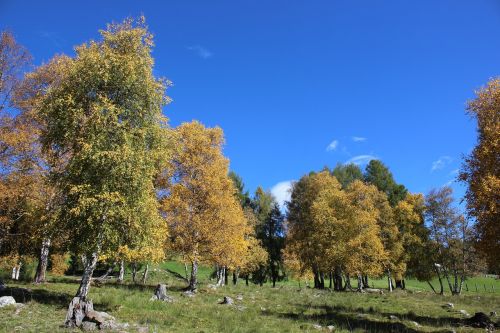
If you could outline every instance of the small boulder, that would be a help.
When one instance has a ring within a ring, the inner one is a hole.
[[[464,316],[469,316],[469,313],[465,310],[458,310],[460,311],[458,312]]]
[[[421,326],[418,322],[414,321],[410,322],[416,327],[421,327]]]
[[[313,324],[313,328],[317,329],[318,330],[322,330],[322,326],[318,324]]]
[[[231,305],[235,304],[234,303],[234,301],[231,297],[225,296],[223,300],[220,304]]]
[[[185,297],[186,297],[190,298],[195,297],[195,292],[189,290],[184,292],[181,294]]]
[[[454,308],[454,304],[452,303],[448,303],[444,305],[443,304],[443,308],[453,309]]]
[[[11,296],[4,296],[0,297],[0,308],[10,305],[15,305],[16,303],[15,299]]]
[[[84,331],[94,331],[98,329],[97,323],[89,321],[83,321],[81,325],[81,329]]]
[[[398,317],[394,315],[390,315],[389,318],[391,320],[399,320],[399,318]]]
[[[173,302],[173,298],[167,295],[166,293],[166,289],[167,289],[165,284],[158,284],[155,290],[155,291],[154,295],[150,298],[150,301],[160,300],[166,302]]]

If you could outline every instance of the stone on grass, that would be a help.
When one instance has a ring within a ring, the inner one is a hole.
[[[16,303],[15,299],[11,296],[2,296],[4,297],[0,297],[0,308],[4,307],[5,306],[11,305],[15,305]]]
[[[231,297],[225,296],[223,300],[220,304],[231,305],[235,304],[234,303],[234,301]]]
[[[335,330],[335,326],[333,325],[329,325],[328,324],[327,329],[331,332]]]
[[[186,297],[191,298],[195,296],[195,292],[191,291],[192,290],[188,290],[182,293],[182,295]]]
[[[421,327],[421,326],[418,322],[414,321],[410,322],[416,327]]]
[[[444,308],[452,309],[454,308],[454,304],[452,303],[447,303],[442,306]]]
[[[383,294],[383,291],[381,289],[371,288],[366,288],[363,290],[367,293],[379,294]]]
[[[394,315],[390,315],[389,318],[391,320],[399,320],[399,318],[398,317]]]
[[[173,302],[173,298],[167,295],[166,292],[166,285],[164,284],[158,284],[155,290],[154,294],[151,298],[150,301],[160,300],[166,302]]]
[[[469,313],[465,310],[459,310],[459,313],[465,316],[469,316]]]
[[[314,324],[313,327],[314,328],[318,330],[322,330],[322,326],[318,324]]]

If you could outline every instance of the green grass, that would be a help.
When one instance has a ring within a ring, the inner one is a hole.
[[[116,317],[118,321],[130,323],[129,333],[137,331],[137,327],[148,327],[150,332],[321,332],[312,325],[318,324],[324,327],[334,325],[337,332],[418,332],[464,332],[485,331],[461,326],[462,315],[457,311],[462,309],[472,314],[479,311],[487,313],[500,310],[499,282],[493,279],[477,278],[468,281],[480,284],[487,283],[495,285],[496,292],[470,292],[460,296],[439,296],[429,292],[426,284],[411,280],[407,281],[408,292],[399,291],[379,295],[350,292],[335,292],[305,288],[299,290],[297,282],[286,282],[273,289],[268,283],[262,287],[251,285],[247,287],[242,280],[236,286],[230,285],[214,290],[207,288],[208,278],[211,272],[210,268],[200,268],[200,292],[192,299],[180,295],[187,282],[183,281],[184,266],[175,262],[169,262],[153,268],[147,285],[135,285],[128,282],[122,286],[110,281],[100,287],[92,286],[90,296],[97,310],[106,311]],[[48,283],[38,286],[26,283],[8,283],[9,287],[29,288],[31,292],[17,292],[15,300],[27,303],[20,311],[13,307],[0,308],[0,332],[69,332],[60,326],[64,319],[67,305],[78,288],[77,277],[51,278]],[[149,302],[155,286],[158,282],[167,283],[169,294],[175,298],[175,303]],[[224,296],[235,298],[235,306],[218,305]],[[377,287],[385,287],[385,280],[369,280]],[[449,302],[454,303],[455,308],[451,310],[445,309],[441,306]],[[397,320],[388,319],[390,315],[398,316]],[[241,301],[236,300],[237,295],[244,297]],[[414,322],[422,326],[417,327]]]

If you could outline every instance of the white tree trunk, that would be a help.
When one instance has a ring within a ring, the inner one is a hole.
[[[89,257],[85,256],[84,265],[84,269],[80,285],[75,297],[78,297],[83,300],[86,300],[90,287],[92,276],[97,263],[98,257],[97,252],[93,252]]]
[[[146,282],[149,270],[149,264],[146,264],[146,265],[142,278],[142,284],[145,284]]]
[[[390,270],[387,270],[388,285],[388,289],[390,293],[391,292],[393,291],[393,287],[392,282],[391,274]]]
[[[35,277],[35,283],[41,283],[45,282],[46,276],[46,272],[48,264],[49,250],[51,243],[51,242],[50,238],[46,238],[42,241],[42,245],[40,253],[39,260]]]
[[[123,258],[120,262],[120,268],[119,272],[118,281],[119,283],[123,283],[124,279],[125,268],[124,265],[124,261]]]

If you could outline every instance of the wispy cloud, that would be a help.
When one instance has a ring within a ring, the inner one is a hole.
[[[290,201],[291,197],[291,191],[293,180],[279,182],[271,188],[271,192],[280,206],[283,211],[285,208],[285,202]]]
[[[349,164],[364,165],[368,163],[372,160],[377,159],[377,157],[372,155],[358,155],[346,161],[346,164]]]
[[[452,161],[452,158],[449,156],[441,156],[439,159],[433,162],[431,168],[431,172],[432,172],[443,169],[444,168]]]
[[[354,142],[363,142],[367,140],[365,137],[363,137],[353,136],[352,139]]]
[[[200,45],[195,45],[191,46],[188,46],[187,49],[193,52],[203,59],[207,59],[213,56],[213,53],[206,48]]]
[[[327,153],[329,151],[335,151],[337,148],[339,144],[339,141],[337,140],[333,140],[326,148]]]
[[[449,174],[449,176],[457,176],[459,173],[459,169],[456,169],[452,170]]]

